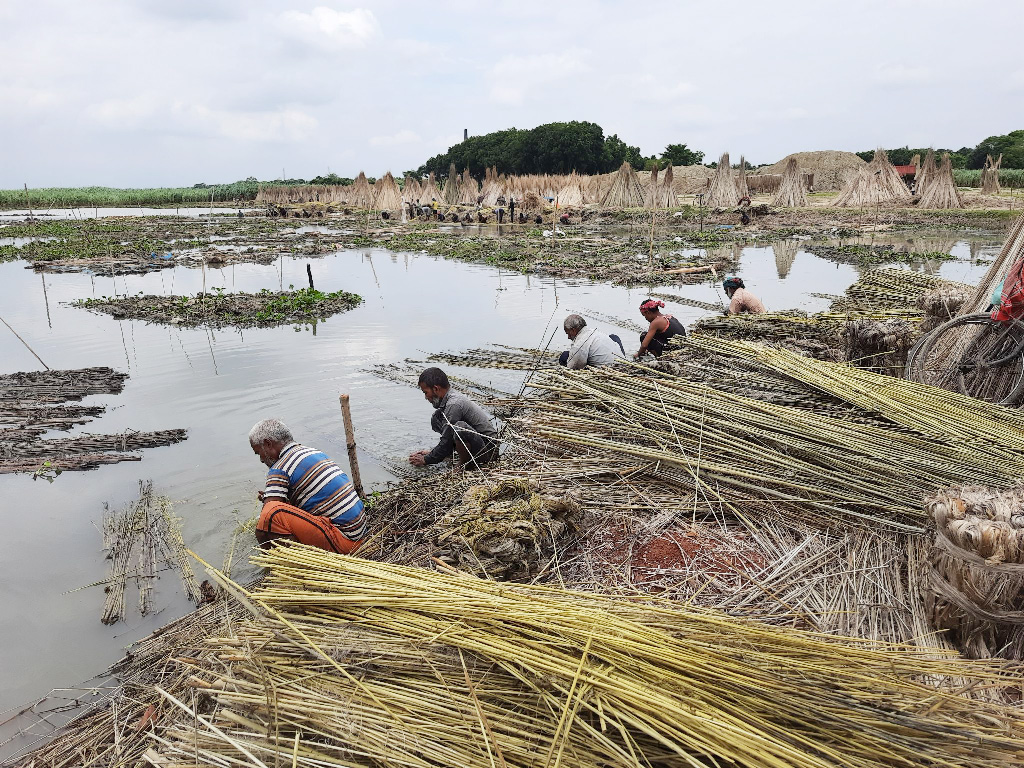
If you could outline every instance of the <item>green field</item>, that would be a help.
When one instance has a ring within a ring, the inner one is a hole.
[[[176,205],[198,205],[253,200],[258,192],[259,181],[243,181],[230,184],[179,188],[123,189],[104,187],[61,188],[40,188],[24,190],[0,190],[0,209],[39,209],[77,207],[146,207]]]

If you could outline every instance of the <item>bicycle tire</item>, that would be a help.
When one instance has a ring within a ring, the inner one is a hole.
[[[932,331],[921,340],[912,359],[908,359],[906,378],[921,383],[936,386],[996,404],[1015,405],[1024,391],[1024,354],[1017,355],[1009,364],[995,368],[987,365],[987,360],[1002,357],[1008,352],[1018,348],[1024,351],[1024,327],[1017,325],[1007,327],[992,322],[988,314],[978,313],[951,319]],[[975,332],[974,339],[956,339],[962,333],[970,333],[973,326]]]

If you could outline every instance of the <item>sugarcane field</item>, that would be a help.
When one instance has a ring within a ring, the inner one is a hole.
[[[1024,148],[1011,2],[995,0],[920,14],[913,5],[830,4],[523,4],[498,6],[277,3],[79,4],[43,0],[28,14],[0,5],[0,90],[10,107],[0,126],[0,388],[0,765],[22,768],[560,768],[1002,768],[1024,764]],[[959,57],[921,56],[976,13],[985,13],[985,44]]]

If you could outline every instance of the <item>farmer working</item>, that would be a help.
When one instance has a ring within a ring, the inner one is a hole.
[[[620,354],[626,357],[621,342],[617,336],[600,333],[595,328],[587,327],[585,319],[577,314],[571,314],[564,320],[563,329],[572,343],[571,348],[560,355],[559,363],[571,369],[578,369],[611,365],[615,363]]]
[[[649,298],[640,305],[640,311],[642,315],[649,323],[648,330],[640,334],[641,344],[638,352],[634,354],[634,359],[640,359],[646,352],[658,357],[663,353],[669,340],[676,335],[686,336],[685,328],[679,320],[671,315],[661,313],[659,309],[665,306],[664,302]]]
[[[256,530],[257,541],[263,548],[276,539],[289,539],[337,553],[349,553],[355,550],[366,535],[366,523],[363,511],[363,504],[346,474],[324,453],[296,443],[289,429],[279,420],[269,419],[258,422],[249,433],[249,441],[253,451],[269,469],[265,489],[257,495],[263,506]]]
[[[743,313],[758,314],[764,313],[766,310],[762,302],[752,293],[746,289],[743,280],[738,277],[728,277],[723,282],[723,287],[730,300],[730,305],[726,314],[739,314]]]
[[[499,439],[488,414],[478,405],[464,395],[452,390],[447,375],[439,368],[433,367],[424,370],[419,376],[418,385],[425,397],[436,408],[431,418],[431,428],[441,435],[439,442],[432,450],[417,451],[409,456],[409,463],[419,467],[440,463],[457,454],[462,467],[477,467],[497,459],[499,452]]]

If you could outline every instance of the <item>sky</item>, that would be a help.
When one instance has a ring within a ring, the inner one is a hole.
[[[931,145],[956,149],[1024,126],[1024,57],[1020,57],[1021,0],[734,0],[728,3],[648,0],[436,1],[228,0],[0,0],[0,188],[95,185],[125,187],[182,186],[256,178],[402,173],[461,140],[462,135],[569,120],[592,120],[650,156],[677,142],[701,150],[709,161],[725,151],[756,164],[771,163],[794,151]]]

